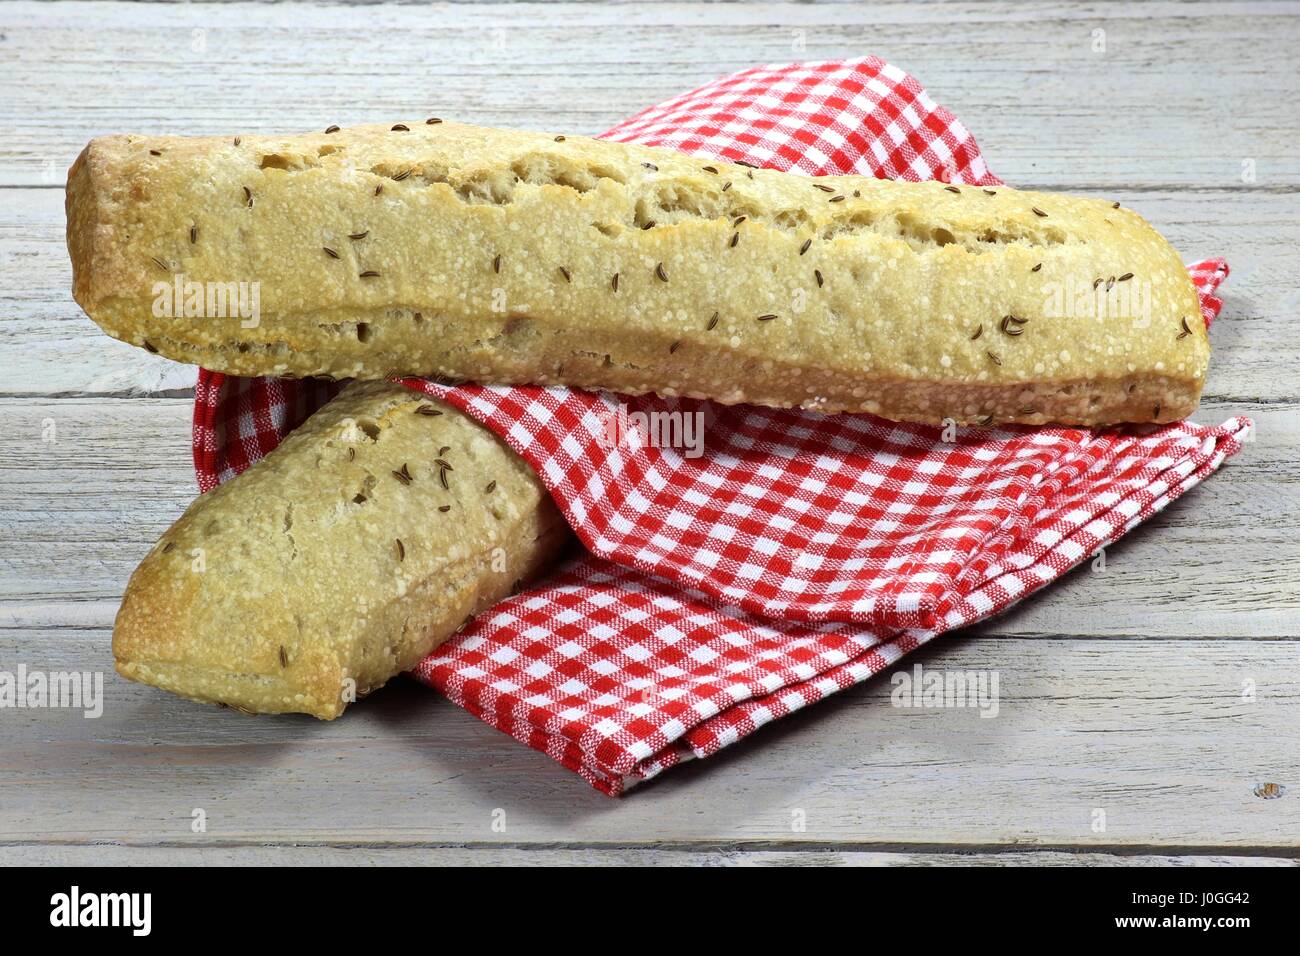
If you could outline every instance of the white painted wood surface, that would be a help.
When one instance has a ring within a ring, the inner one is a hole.
[[[1300,402],[1300,165],[1294,145],[1300,6],[1291,3],[483,4],[462,5],[102,4],[0,4],[0,357],[0,667],[107,669],[103,718],[40,710],[0,710],[0,862],[519,863],[934,865],[1293,863],[1300,855]],[[1111,195],[1149,216],[1189,258],[1224,253],[1234,265],[1201,421],[1248,413],[1259,421],[1258,440],[1213,479],[1110,550],[1104,574],[1084,568],[997,620],[938,642],[916,658],[929,666],[999,671],[1003,703],[995,720],[961,710],[916,711],[891,708],[887,678],[849,691],[615,801],[410,681],[401,679],[334,722],[247,717],[187,703],[113,675],[107,647],[116,602],[132,567],[193,494],[185,390],[193,374],[104,338],[70,301],[63,237],[61,178],[85,139],[109,131],[223,132],[311,128],[435,113],[474,122],[593,133],[657,99],[754,62],[879,54],[910,70],[973,128],[993,169],[1012,183]],[[1254,795],[1268,781],[1289,788],[1279,800]],[[196,808],[207,812],[207,832],[190,831]]]
[[[680,845],[611,847],[440,845],[395,847],[263,846],[143,847],[104,844],[92,846],[25,846],[10,848],[7,859],[13,864],[50,864],[72,866],[160,864],[174,866],[220,865],[299,866],[322,865],[374,866],[379,865],[414,866],[549,866],[581,864],[607,866],[809,866],[886,867],[1012,866],[1211,867],[1236,866],[1296,867],[1296,860],[1277,857],[1249,857],[1214,854],[1171,855],[1046,851],[853,851],[813,846],[776,850],[753,847],[747,850],[711,849]]]

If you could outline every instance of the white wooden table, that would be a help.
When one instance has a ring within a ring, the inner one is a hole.
[[[0,861],[521,862],[774,863],[1238,862],[1294,863],[1300,855],[1300,395],[1300,151],[1296,147],[1300,6],[1294,3],[965,3],[649,5],[645,3],[389,5],[3,3],[0,7],[0,569],[0,668],[104,670],[107,704],[100,720],[61,710],[0,710]],[[715,758],[679,768],[619,801],[600,796],[568,772],[403,678],[330,724],[303,718],[247,718],[123,681],[110,670],[110,624],[129,571],[195,493],[189,455],[190,371],[106,339],[70,300],[61,190],[66,168],[89,137],[110,132],[222,133],[311,129],[431,113],[486,124],[596,132],[645,105],[754,62],[878,54],[911,71],[973,128],[993,169],[1012,184],[1112,196],[1148,216],[1190,259],[1224,253],[1233,267],[1200,421],[1253,415],[1259,439],[1212,480],[1109,550],[1104,574],[1084,568],[995,621],[934,643],[915,658],[929,665],[1000,672],[1001,716],[983,721],[973,711],[893,709],[883,677],[771,726]],[[1277,800],[1255,795],[1269,781],[1291,790]],[[206,811],[207,832],[191,832],[194,810]]]

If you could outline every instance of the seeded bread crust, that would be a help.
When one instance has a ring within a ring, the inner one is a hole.
[[[258,713],[301,712],[332,720],[353,700],[385,684],[552,560],[567,539],[564,521],[529,467],[492,434],[455,409],[391,383],[353,383],[249,470],[197,499],[151,551],[131,577],[114,628],[113,651],[121,675],[191,698]]]
[[[409,373],[490,382],[561,384],[835,411],[867,411],[902,420],[1098,424],[1174,420],[1191,413],[1199,398],[1210,354],[1196,293],[1175,251],[1140,215],[1104,201],[1006,189],[889,182],[866,177],[805,177],[612,142],[439,123],[414,122],[287,137],[200,138],[112,136],[92,141],[71,169],[66,193],[75,300],[111,335],[175,359],[235,374],[377,378]],[[161,290],[183,283],[259,283],[260,320],[156,315]]]

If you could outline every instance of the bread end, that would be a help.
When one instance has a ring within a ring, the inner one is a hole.
[[[345,686],[337,661],[322,650],[295,656],[282,646],[272,647],[252,634],[212,631],[213,611],[204,600],[212,591],[202,586],[203,573],[192,565],[192,558],[161,543],[132,574],[115,622],[112,645],[115,668],[121,676],[201,702],[213,703],[246,713],[306,713],[324,720],[340,716],[346,707]]]

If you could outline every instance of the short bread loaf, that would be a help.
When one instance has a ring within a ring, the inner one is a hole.
[[[172,358],[235,374],[380,378],[407,373],[505,383],[552,383],[835,411],[867,411],[902,420],[1097,424],[1177,420],[1196,407],[1210,353],[1195,291],[1176,252],[1144,219],[1116,203],[1007,189],[884,181],[858,176],[812,178],[607,141],[412,121],[303,135],[206,138],[114,136],[92,141],[71,169],[66,196],[75,299],[109,334]],[[257,287],[257,315],[250,320],[213,301],[224,287],[234,297],[240,284]]]
[[[549,562],[567,539],[564,521],[529,467],[492,434],[462,413],[401,386],[372,381],[352,384],[249,470],[197,499],[159,541],[131,577],[115,625],[112,650],[121,675],[189,697],[257,713],[301,712],[328,719],[338,716],[348,704],[406,669]]]

